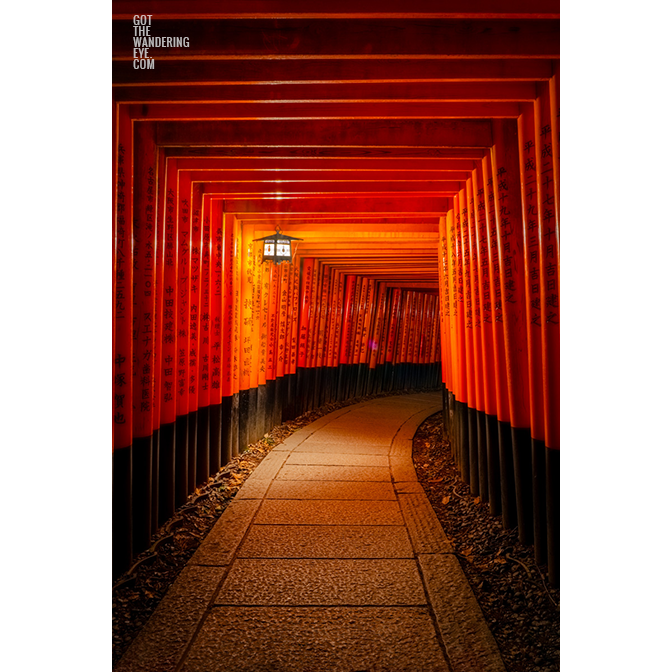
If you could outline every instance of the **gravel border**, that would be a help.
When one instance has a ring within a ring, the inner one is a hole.
[[[461,480],[450,450],[449,442],[443,440],[442,414],[438,413],[425,420],[414,437],[413,458],[418,479],[457,554],[461,566],[475,595],[509,672],[559,672],[560,590],[549,587],[546,566],[535,565],[533,548],[519,543],[516,529],[503,530],[501,518],[490,515],[488,505],[469,493],[469,486]]]

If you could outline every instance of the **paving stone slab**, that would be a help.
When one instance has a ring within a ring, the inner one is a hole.
[[[389,468],[385,467],[332,466],[300,465],[285,465],[279,472],[276,478],[280,480],[307,481],[391,481],[391,476]]]
[[[422,582],[415,561],[410,559],[337,559],[246,559],[235,561],[215,601],[217,604],[238,605],[290,605],[299,606],[322,605],[384,605],[388,606],[423,605],[427,602]]]
[[[307,501],[274,499],[264,501],[255,519],[255,524],[260,525],[269,524],[273,525],[290,524],[317,525],[405,525],[397,501],[359,501],[337,500],[312,500]]]
[[[324,465],[329,466],[372,466],[389,467],[389,461],[387,455],[366,455],[331,452],[322,452],[316,453],[300,452],[298,453],[292,453],[287,459],[286,464]]]
[[[323,499],[336,500],[395,500],[396,496],[391,482],[359,481],[286,481],[274,480],[267,493],[267,499],[319,500]]]
[[[424,494],[424,490],[421,484],[416,480],[411,481],[394,482],[394,489],[397,494]]]
[[[181,672],[449,672],[428,611],[422,607],[216,607],[209,615],[190,650]]]
[[[388,455],[390,448],[389,443],[376,445],[364,443],[313,443],[309,439],[293,450],[296,455],[303,452],[318,453],[335,453],[355,455]]]
[[[237,558],[413,558],[413,551],[405,527],[397,526],[353,526],[253,525],[238,552]]]
[[[446,537],[442,527],[435,514],[425,494],[399,494],[398,499],[414,549],[416,553],[452,553],[453,549]]]
[[[483,616],[480,608],[456,557],[451,555],[418,555],[424,581],[453,672],[506,672],[499,650]]]
[[[288,454],[285,452],[271,452],[265,456],[262,461],[254,470],[250,475],[247,480],[264,480],[273,479],[281,468],[287,458]]]
[[[180,574],[145,626],[138,635],[124,655],[114,668],[115,672],[165,672],[175,669],[195,632],[224,576],[224,568],[210,567],[187,566]]]
[[[261,504],[261,499],[234,499],[220,517],[189,561],[189,565],[228,565],[232,560],[234,554]]]
[[[311,436],[310,440],[312,444],[327,443],[360,444],[385,445],[390,446],[395,435],[389,432],[381,433],[369,433],[362,431],[357,431],[348,433],[344,432],[329,432],[325,431],[319,432]]]
[[[271,479],[263,479],[259,478],[255,480],[247,479],[236,495],[236,499],[263,499],[272,481]]]
[[[402,457],[398,456],[390,456],[390,468],[393,481],[407,482],[417,478],[417,476],[413,462],[410,455],[406,455]]]

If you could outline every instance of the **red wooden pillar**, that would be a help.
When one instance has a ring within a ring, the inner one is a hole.
[[[200,450],[209,444],[208,420],[203,413],[199,413],[200,345],[200,330],[203,234],[202,217],[203,185],[192,182],[190,192],[190,212],[191,230],[189,283],[187,367],[188,373],[187,386],[189,418],[188,475],[189,492],[193,492],[202,479],[198,478],[204,473],[198,467]]]
[[[339,346],[339,372],[338,399],[341,400],[347,398],[347,392],[349,381],[349,355],[350,347],[353,337],[353,319],[356,279],[355,275],[347,275],[345,285],[345,293],[342,324],[342,336]]]
[[[307,401],[310,386],[309,382],[310,348],[310,326],[312,306],[311,300],[316,267],[314,258],[304,258],[301,282],[301,301],[298,346],[297,367],[297,411],[299,415],[308,410]]]
[[[540,278],[540,174],[537,169],[536,143],[533,104],[527,104],[522,108],[523,112],[518,119],[518,133],[523,210],[525,278],[526,284],[526,318],[530,396],[530,421],[532,445],[533,513],[535,559],[539,565],[546,562],[546,515],[544,423]]]
[[[242,259],[243,255],[241,226],[236,216],[227,214],[225,218],[226,227],[231,223],[233,234],[233,256],[232,260],[233,274],[232,296],[233,316],[233,336],[231,348],[231,362],[234,400],[232,404],[233,408],[232,447],[232,457],[236,457],[239,453],[240,443],[240,399],[242,362],[241,355],[242,339],[241,324],[242,304],[241,291]]]
[[[113,576],[117,576],[129,566],[133,558],[132,491],[133,390],[133,218],[132,186],[133,174],[133,142],[132,127],[126,106],[117,104],[115,108],[116,134],[116,146],[113,153],[114,161],[113,174],[115,181],[114,211],[113,306],[113,388],[112,393],[113,431]]]
[[[155,373],[154,345],[156,324],[155,317],[156,267],[157,161],[154,124],[135,122],[133,130],[134,135],[133,158],[133,209],[134,265],[136,269],[133,280],[133,406],[133,458],[132,462],[133,484],[133,531],[134,553],[147,547],[152,533],[153,471],[154,450],[153,433],[153,408]]]
[[[211,450],[210,455],[210,470],[212,474],[228,461],[223,454],[224,432],[225,422],[222,411],[222,358],[223,350],[222,345],[224,302],[223,284],[224,278],[224,242],[223,219],[223,200],[212,198],[210,208],[210,218],[212,249],[210,314],[211,334],[211,340],[210,421]]]
[[[160,311],[163,323],[161,356],[160,421],[162,426],[170,426],[176,423],[177,409],[177,312],[179,245],[178,228],[179,206],[177,192],[177,171],[170,168],[167,161],[164,175],[165,187],[165,199],[163,225],[164,250],[163,289],[160,305]],[[173,431],[172,442],[172,456],[167,456],[167,468],[171,475],[161,476],[162,481],[172,481],[173,495],[173,506],[166,513],[168,518],[173,513],[175,505],[175,435]],[[167,442],[171,437],[161,435],[161,451],[163,459]]]
[[[483,392],[483,406],[485,414],[485,437],[487,466],[488,500],[491,514],[496,515],[501,511],[501,476],[500,469],[497,395],[498,375],[495,365],[495,329],[501,331],[502,324],[495,325],[494,312],[495,308],[493,280],[494,270],[491,263],[490,228],[488,224],[488,200],[486,192],[486,179],[487,163],[485,159],[476,165],[473,176],[476,193],[475,224],[477,239],[477,255],[480,281],[478,287],[481,315],[481,341]],[[494,194],[492,202],[494,207]],[[496,234],[494,240],[496,246]]]
[[[544,397],[544,431],[546,443],[546,470],[549,579],[555,584],[559,584],[559,530],[560,424],[559,381],[560,354],[559,350],[560,306],[559,218],[558,211],[559,177],[558,153],[559,111],[557,98],[556,75],[550,82],[539,85],[540,95],[535,104],[535,130],[537,138],[537,160],[541,179],[540,194],[541,237],[540,242],[540,280],[543,381]]]
[[[496,166],[495,185],[496,216],[498,237],[498,254],[502,280],[502,306],[508,395],[512,433],[512,448],[515,478],[515,493],[519,538],[522,543],[530,543],[533,539],[533,517],[532,472],[526,320],[524,273],[524,245],[518,151],[517,124],[512,120],[494,120],[493,128],[495,142],[492,150],[493,166]]]

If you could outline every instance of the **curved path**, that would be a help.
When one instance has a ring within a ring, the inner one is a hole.
[[[416,477],[412,459],[412,436],[424,419],[442,408],[439,392],[381,398],[340,409],[303,428],[274,448],[254,471],[189,562],[140,634],[114,670],[123,672],[505,672],[497,647],[450,546]]]

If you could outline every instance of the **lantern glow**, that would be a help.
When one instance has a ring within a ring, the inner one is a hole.
[[[263,241],[263,261],[272,261],[277,264],[287,261],[291,262],[292,256],[291,241],[296,240],[302,240],[302,239],[291,237],[281,233],[278,227],[275,234],[263,238],[255,239]]]

